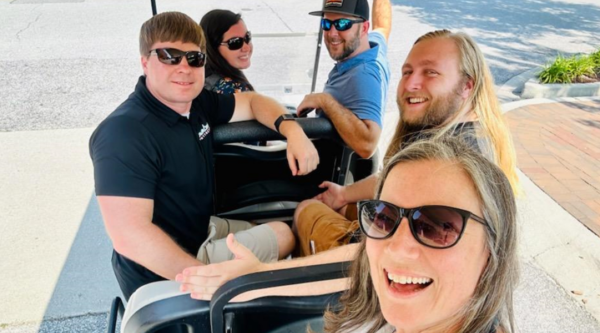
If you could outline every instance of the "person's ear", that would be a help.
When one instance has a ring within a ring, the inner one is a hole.
[[[474,86],[474,82],[472,78],[468,78],[464,85],[462,90],[461,95],[464,98],[462,99],[466,99],[472,94]]]
[[[362,29],[361,34],[362,35],[368,35],[369,30],[370,26],[370,22],[368,21],[364,21],[361,28]]]
[[[147,57],[141,56],[141,64],[143,69],[144,75],[148,76],[147,75],[147,71],[148,61],[149,59]]]

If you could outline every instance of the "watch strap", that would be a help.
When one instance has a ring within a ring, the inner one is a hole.
[[[275,128],[279,134],[280,132],[279,128],[282,122],[286,120],[291,120],[295,121],[296,119],[296,117],[292,114],[281,114],[276,120],[274,124]]]

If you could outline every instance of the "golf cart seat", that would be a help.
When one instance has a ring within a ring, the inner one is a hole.
[[[189,294],[179,292],[179,283],[171,281],[156,282],[139,288],[131,297],[123,315],[123,304],[119,298],[115,299],[109,318],[109,333],[115,332],[118,314],[122,315],[121,332],[141,333],[152,332],[167,328],[175,332],[200,333],[242,333],[246,332],[259,333],[304,333],[309,325],[314,332],[321,332],[323,327],[322,317],[325,310],[336,306],[340,293],[336,293],[316,296],[270,296],[239,303],[228,303],[236,296],[248,291],[271,287],[334,279],[345,277],[350,262],[344,262],[249,274],[230,281],[219,288],[210,302],[191,299]]]
[[[279,220],[290,221],[295,208],[300,201],[313,197],[323,191],[317,186],[326,180],[342,185],[348,184],[374,173],[377,168],[377,156],[367,159],[362,159],[351,149],[345,145],[329,120],[325,118],[297,118],[297,122],[314,144],[319,154],[320,163],[316,170],[305,176],[292,176],[288,165],[285,142],[279,141],[277,145],[262,147],[240,144],[246,141],[260,141],[285,140],[280,134],[254,121],[231,123],[216,127],[214,131],[215,149],[214,155],[216,184],[216,215],[221,217],[257,221]]]

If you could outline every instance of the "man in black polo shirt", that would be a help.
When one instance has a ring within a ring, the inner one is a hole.
[[[213,239],[215,228],[212,221],[209,230],[209,221],[213,205],[214,171],[212,161],[213,148],[212,127],[226,122],[254,119],[271,128],[275,128],[288,139],[288,160],[293,175],[303,175],[315,169],[318,163],[318,153],[299,125],[292,121],[282,121],[285,109],[273,100],[255,93],[243,93],[226,96],[204,90],[205,40],[200,26],[184,13],[168,12],[157,15],[143,24],[140,34],[141,61],[144,72],[130,97],[100,124],[90,139],[90,152],[94,166],[96,193],[107,231],[112,241],[114,249],[112,262],[116,277],[126,299],[141,285],[160,280],[172,279],[186,267],[232,258],[222,240]],[[218,227],[234,233],[264,261],[273,261],[287,256],[294,246],[294,239],[287,225],[280,223],[271,223],[252,228],[248,223],[222,222]]]

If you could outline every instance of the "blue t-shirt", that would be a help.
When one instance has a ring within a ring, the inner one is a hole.
[[[337,63],[331,71],[324,89],[325,93],[332,95],[338,102],[351,111],[361,120],[370,120],[376,122],[381,128],[385,106],[390,75],[389,65],[386,57],[387,51],[387,45],[384,36],[378,32],[371,32],[369,35],[370,49],[351,58]]]

